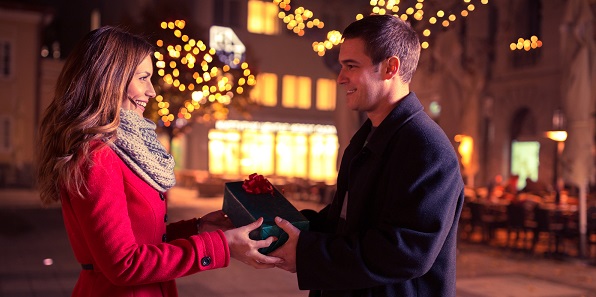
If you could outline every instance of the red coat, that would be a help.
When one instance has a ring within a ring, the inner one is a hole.
[[[198,272],[228,266],[230,255],[228,245],[222,231],[209,232],[197,234],[196,219],[169,224],[166,229],[167,218],[165,196],[151,187],[130,170],[110,147],[105,146],[91,156],[94,165],[90,168],[87,181],[89,189],[83,192],[84,198],[62,192],[61,198],[65,225],[76,259],[82,264],[92,264],[93,270],[82,270],[73,292],[73,296],[178,296],[174,279]]]

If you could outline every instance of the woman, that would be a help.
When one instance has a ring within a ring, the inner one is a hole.
[[[200,219],[192,219],[167,225],[165,192],[174,185],[173,159],[157,141],[154,124],[141,116],[149,100],[156,95],[150,80],[153,70],[151,58],[152,46],[141,38],[112,27],[104,27],[88,33],[68,58],[58,80],[54,97],[45,114],[40,129],[39,162],[40,166],[38,174],[41,198],[44,203],[61,202],[66,229],[75,255],[83,267],[72,296],[177,296],[175,278],[203,271],[227,266],[231,256],[256,268],[272,268],[280,259],[259,254],[257,250],[270,245],[273,240],[252,241],[247,237],[250,231],[260,226],[262,219],[252,224],[234,229],[221,211],[211,213]]]

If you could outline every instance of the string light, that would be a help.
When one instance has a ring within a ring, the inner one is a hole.
[[[539,37],[535,36],[531,36],[530,39],[518,38],[517,42],[512,42],[510,45],[510,49],[511,51],[520,50],[530,51],[531,50],[540,48],[542,45],[542,41],[537,38]]]
[[[438,10],[431,14],[431,9],[424,5],[424,0],[409,1],[410,3],[415,2],[411,7],[399,0],[370,0],[371,13],[383,15],[390,14],[400,18],[405,21],[422,22],[420,27],[423,32],[423,36],[421,39],[421,45],[423,49],[429,48],[429,43],[432,33],[432,27],[438,26],[446,28],[458,19],[457,14],[464,18],[469,16],[470,12],[474,11],[477,7],[471,2],[476,2],[484,5],[488,4],[489,0],[461,0],[460,4],[454,6],[453,10],[458,8],[462,11],[448,11]],[[300,36],[304,35],[306,29],[322,29],[323,25],[319,26],[315,26],[315,21],[319,24],[324,24],[321,20],[317,19],[310,20],[314,16],[313,12],[303,7],[298,7],[293,13],[287,14],[291,9],[291,0],[271,0],[279,7],[280,11],[278,17],[286,23],[286,28]],[[323,41],[315,41],[312,45],[313,50],[320,56],[324,56],[327,51],[340,44],[342,40],[340,31],[334,30],[330,30],[327,35],[327,39]],[[357,14],[355,17],[356,21],[362,18],[364,14]],[[427,21],[423,22],[428,14]],[[403,4],[401,8],[399,4]]]
[[[187,124],[193,117],[193,113],[198,112],[202,115],[196,120],[203,121],[219,120],[227,118],[228,108],[235,96],[244,95],[246,86],[251,87],[256,84],[256,77],[249,68],[248,63],[235,59],[228,65],[219,66],[215,65],[218,60],[214,58],[217,50],[207,47],[203,41],[191,38],[182,31],[187,23],[183,20],[177,20],[173,22],[163,22],[159,25],[163,30],[170,31],[175,38],[173,44],[167,45],[165,40],[156,40],[157,50],[154,54],[156,60],[155,64],[159,78],[160,93],[156,98],[157,115],[165,127],[175,126],[179,128]],[[172,110],[173,105],[165,98],[182,99],[177,110]],[[163,96],[169,91],[171,96]],[[236,69],[240,63],[241,69]]]

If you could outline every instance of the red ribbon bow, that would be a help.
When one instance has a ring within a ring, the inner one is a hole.
[[[259,175],[256,173],[252,173],[254,174],[249,175],[249,179],[244,180],[242,187],[247,193],[254,194],[260,194],[269,193],[272,195],[274,194],[274,190],[272,185],[263,175]]]

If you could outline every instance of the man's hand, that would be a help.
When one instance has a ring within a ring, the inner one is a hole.
[[[230,219],[220,210],[206,214],[205,216],[201,217],[198,228],[199,233],[206,232],[214,231],[219,229],[225,231],[234,228],[234,226]]]
[[[277,267],[290,272],[295,273],[296,271],[296,251],[300,230],[294,226],[288,221],[280,218],[281,217],[276,217],[275,220],[276,224],[288,234],[289,238],[283,245],[268,255],[275,257],[283,259],[283,262],[275,265]]]
[[[258,249],[270,246],[273,241],[278,239],[274,237],[269,237],[264,240],[260,240],[256,241],[249,238],[249,233],[253,230],[258,228],[263,222],[263,218],[259,218],[258,220],[245,226],[225,231],[224,234],[228,243],[231,257],[232,257],[246,264],[258,269],[275,267],[277,264],[281,264],[283,260],[279,258],[261,254]]]

